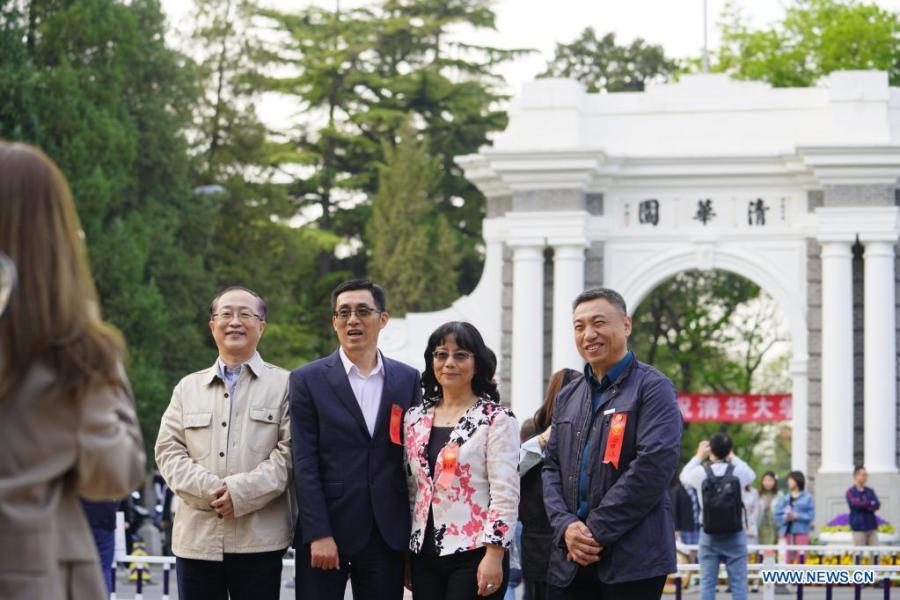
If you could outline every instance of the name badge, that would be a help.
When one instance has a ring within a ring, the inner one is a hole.
[[[393,404],[391,408],[390,429],[390,436],[391,442],[398,445],[402,445],[401,436],[401,430],[403,410],[399,405]]]
[[[615,413],[612,419],[603,460],[603,464],[612,464],[614,468],[618,469],[627,417],[626,413]]]
[[[456,476],[456,469],[458,461],[458,444],[452,443],[445,446],[442,453],[442,469],[437,482],[437,486],[444,489],[449,488]]]

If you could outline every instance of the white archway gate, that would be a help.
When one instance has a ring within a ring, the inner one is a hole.
[[[817,499],[817,525],[847,509],[843,498],[854,462],[864,461],[882,498],[883,516],[900,525],[900,476],[898,472],[897,286],[898,192],[900,177],[900,89],[889,87],[884,72],[835,72],[814,89],[774,89],[762,83],[733,81],[722,75],[696,75],[640,93],[586,94],[578,82],[546,79],[527,84],[513,104],[509,126],[492,147],[457,161],[488,199],[485,270],[477,290],[440,313],[413,314],[390,324],[383,339],[387,353],[423,367],[421,353],[428,334],[444,320],[465,318],[479,327],[500,358],[503,395],[523,419],[530,415],[542,400],[546,378],[556,367],[581,365],[570,334],[571,300],[586,286],[604,285],[621,291],[632,310],[658,284],[681,271],[718,268],[742,275],[766,290],[780,305],[792,335],[793,467],[809,473]]]

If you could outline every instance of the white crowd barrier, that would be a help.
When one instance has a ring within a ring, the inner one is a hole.
[[[900,583],[900,546],[805,545],[780,545],[748,545],[748,553],[760,553],[764,556],[762,562],[748,563],[747,568],[749,577],[758,576],[758,571],[787,569],[798,570],[845,570],[854,571],[865,570],[874,571],[884,591],[884,599],[889,600],[892,585]],[[113,572],[113,582],[120,569],[133,564],[142,565],[162,565],[162,600],[172,600],[172,578],[174,574],[175,556],[161,556],[126,555],[122,552],[115,557]],[[700,565],[696,563],[678,564],[677,571],[671,577],[674,582],[674,593],[676,600],[682,600],[685,579],[699,574]],[[143,588],[146,584],[140,574],[133,583],[129,583],[128,590],[113,590],[109,600],[144,600]],[[853,558],[854,564],[825,564],[818,562],[810,564],[802,562],[810,553],[820,557],[839,555],[843,558],[849,553]],[[890,555],[893,564],[880,564],[874,561],[870,564],[858,564],[865,556],[878,557]],[[774,600],[774,584],[759,585],[762,593],[761,600]],[[676,550],[684,554],[698,550],[700,546],[677,543]],[[285,558],[282,563],[286,573],[293,573],[296,560]],[[800,557],[800,563],[788,563],[783,557],[788,552],[796,552]],[[726,577],[724,567],[720,566],[720,578]],[[796,596],[802,599],[802,585]]]

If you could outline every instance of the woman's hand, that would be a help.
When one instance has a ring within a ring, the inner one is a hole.
[[[503,569],[502,562],[504,554],[503,548],[489,543],[486,547],[486,554],[480,562],[477,571],[478,596],[488,596],[497,592],[500,588],[503,578]]]

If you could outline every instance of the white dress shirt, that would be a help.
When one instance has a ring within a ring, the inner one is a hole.
[[[363,414],[370,435],[374,435],[374,430],[381,401],[384,383],[384,371],[381,353],[377,352],[377,361],[375,369],[367,376],[363,376],[356,365],[352,362],[341,347],[339,350],[339,354],[353,392]]]

